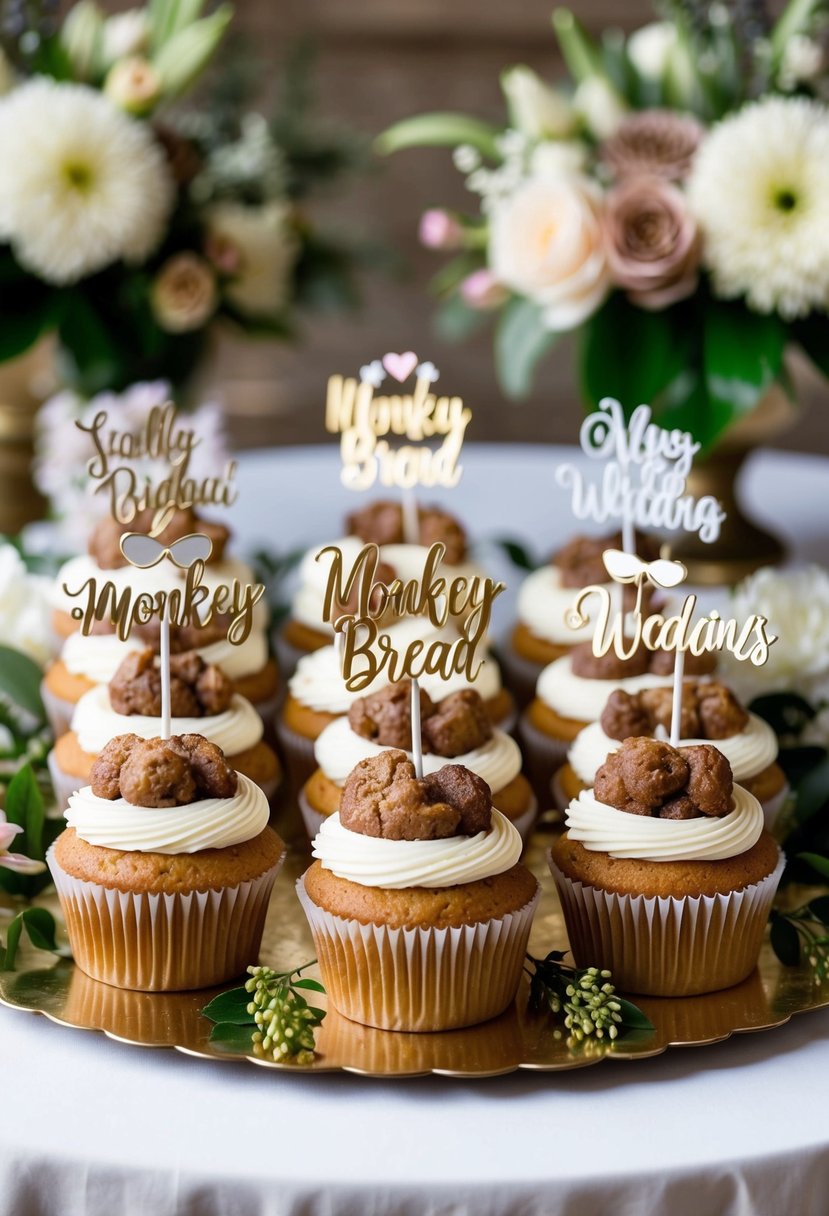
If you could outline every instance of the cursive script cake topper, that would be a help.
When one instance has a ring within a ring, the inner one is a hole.
[[[88,425],[79,419],[75,425],[91,437],[94,453],[87,465],[87,471],[94,486],[93,493],[108,494],[110,513],[120,524],[129,525],[139,513],[148,510],[154,512],[150,535],[156,535],[166,527],[176,510],[208,505],[229,506],[238,498],[234,483],[237,463],[230,461],[222,475],[198,480],[190,475],[189,468],[193,452],[200,441],[194,430],[182,424],[172,401],[151,409],[142,428],[137,432],[108,427],[108,416],[105,410],[99,411]],[[160,476],[136,467],[143,459],[160,464]]]
[[[347,572],[342,548],[328,545],[317,554],[316,560],[331,558],[323,609],[323,619],[331,623],[335,631],[335,647],[346,688],[351,692],[363,691],[382,675],[391,683],[435,673],[447,680],[452,674],[463,674],[471,684],[476,680],[484,660],[478,654],[486,644],[494,600],[506,589],[504,584],[484,576],[448,578],[439,572],[446,547],[438,541],[428,549],[421,578],[405,580],[396,577],[385,584],[377,579],[380,549],[375,543],[364,545]],[[393,636],[383,630],[383,618],[391,614],[397,618],[412,617],[427,618],[437,630],[454,621],[461,620],[457,637],[414,638],[402,652],[395,647]],[[355,611],[341,612],[342,606],[356,598]]]
[[[649,563],[632,554],[610,549],[603,553],[604,567],[615,584],[631,584],[637,589],[634,609],[626,614],[616,611],[616,598],[608,585],[594,584],[581,589],[567,617],[571,628],[582,628],[595,619],[592,649],[597,658],[611,651],[622,660],[631,658],[642,646],[652,651],[659,650],[675,653],[670,741],[676,746],[680,736],[682,687],[686,652],[696,656],[726,650],[737,660],[761,666],[768,660],[770,647],[777,639],[769,630],[768,618],[754,613],[741,622],[734,618],[724,618],[715,609],[702,616],[696,616],[698,597],[689,593],[675,611],[655,612],[645,617],[643,609],[643,590],[646,583],[663,588],[675,588],[683,582],[688,574],[683,563],[662,558]],[[584,612],[585,604],[593,598],[597,605],[596,615]]]
[[[193,429],[181,425],[173,403],[151,409],[139,433],[107,429],[107,411],[99,411],[90,425],[76,420],[77,428],[91,435],[96,453],[87,464],[94,492],[108,490],[112,518],[122,527],[131,523],[139,512],[153,512],[149,532],[126,532],[119,541],[124,560],[135,569],[150,570],[167,558],[186,575],[165,586],[149,584],[146,589],[89,576],[78,588],[63,584],[65,595],[79,601],[70,611],[85,636],[92,632],[96,624],[108,620],[120,640],[127,641],[133,629],[158,619],[162,632],[172,626],[207,626],[217,617],[228,617],[227,640],[240,646],[252,632],[254,608],[265,594],[265,585],[244,583],[236,577],[225,583],[213,579],[205,581],[205,568],[212,551],[212,540],[202,533],[192,533],[165,544],[158,538],[177,511],[187,511],[206,503],[230,505],[238,495],[232,483],[236,465],[231,461],[224,476],[195,483],[187,474],[189,460],[199,440]],[[139,473],[129,462],[148,458],[165,466],[159,480]]]
[[[334,375],[328,380],[325,417],[326,431],[339,435],[342,461],[341,480],[348,489],[365,490],[377,484],[410,492],[419,486],[456,486],[463,472],[459,460],[465,432],[472,415],[459,396],[438,395],[433,387],[440,374],[433,362],[420,360],[412,350],[402,353],[390,352],[361,367],[359,378]],[[390,377],[393,382],[391,392],[377,392]],[[414,384],[405,392],[404,385],[414,376]],[[441,439],[437,447],[429,447],[429,441]],[[393,446],[392,437],[402,442]]]
[[[580,446],[588,459],[605,462],[600,482],[592,481],[581,468],[570,462],[558,465],[555,476],[559,485],[570,489],[572,513],[579,519],[590,519],[600,524],[613,519],[621,522],[624,551],[635,552],[634,529],[681,530],[698,534],[703,542],[712,542],[717,539],[725,514],[718,500],[709,494],[696,499],[686,492],[686,481],[700,446],[690,433],[676,429],[670,430],[653,423],[650,407],[640,404],[626,421],[621,404],[613,398],[604,398],[596,411],[585,418],[580,429]]]

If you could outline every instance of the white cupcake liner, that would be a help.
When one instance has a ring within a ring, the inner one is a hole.
[[[276,736],[284,757],[286,769],[294,790],[297,794],[317,767],[315,756],[315,741],[299,734],[285,725],[281,718],[276,721]]]
[[[559,894],[573,957],[578,967],[595,966],[611,970],[614,984],[620,991],[657,996],[690,996],[731,987],[745,979],[755,969],[770,910],[786,862],[782,852],[775,870],[755,884],[728,894],[682,898],[621,895],[572,880],[561,872],[549,853],[548,860]]]
[[[545,664],[536,663],[516,653],[507,640],[497,651],[497,658],[503,674],[505,684],[514,694],[522,710],[533,700],[538,678]]]
[[[763,810],[765,827],[768,831],[772,832],[791,792],[788,782],[786,782],[779,792],[775,795],[760,804]]]
[[[59,697],[50,690],[45,680],[41,682],[40,691],[41,696],[49,724],[56,738],[70,729],[71,720],[77,704],[64,698]]]
[[[117,987],[140,991],[182,991],[218,985],[242,974],[247,966],[257,961],[271,890],[284,858],[257,878],[225,889],[171,894],[136,893],[109,888],[68,875],[58,863],[53,845],[47,854],[47,861],[61,904],[75,964],[90,977]]]
[[[557,739],[540,730],[530,721],[529,711],[525,709],[519,718],[518,733],[529,776],[540,796],[544,797],[548,791],[552,777],[565,761],[571,744],[567,741]]]
[[[309,921],[326,990],[335,1008],[343,1015],[362,1024],[388,1030],[427,1032],[471,1026],[497,1016],[514,1000],[520,980],[531,924],[541,888],[523,908],[507,915],[470,926],[443,929],[418,927],[407,929],[368,924],[334,915],[314,903],[305,890],[304,875],[297,882],[297,894]]]

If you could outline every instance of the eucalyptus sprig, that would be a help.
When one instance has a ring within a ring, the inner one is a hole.
[[[318,980],[302,977],[302,973],[317,961],[312,960],[291,971],[279,973],[265,966],[248,966],[249,978],[244,986],[220,994],[202,1010],[202,1015],[215,1023],[209,1042],[251,1052],[258,1057],[306,1065],[313,1061],[315,1050],[315,1033],[326,1015],[324,1010],[310,1006],[302,991],[326,992]]]
[[[548,1011],[563,1018],[564,1024],[578,1043],[589,1037],[614,1040],[629,1030],[653,1031],[653,1025],[638,1007],[616,994],[610,970],[593,967],[579,969],[563,963],[566,951],[551,951],[542,960],[527,954],[526,974],[530,977],[530,1007],[539,1011]]]

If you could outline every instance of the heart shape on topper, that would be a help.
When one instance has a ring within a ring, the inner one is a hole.
[[[382,363],[387,372],[399,382],[404,382],[416,367],[418,362],[418,357],[412,350],[402,353],[389,352],[382,357]]]

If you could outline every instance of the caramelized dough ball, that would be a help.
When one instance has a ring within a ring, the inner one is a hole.
[[[113,801],[120,797],[120,770],[134,748],[143,742],[138,736],[131,733],[117,736],[108,742],[92,765],[90,780],[92,792],[98,797]]]
[[[729,760],[711,743],[679,749],[689,769],[689,778],[687,782],[687,794],[703,816],[722,817],[730,812],[733,792],[733,775]]]
[[[238,785],[237,773],[229,766],[222,749],[199,734],[187,734],[179,736],[175,736],[173,740],[190,763],[199,798],[230,798],[236,793]]]
[[[403,751],[390,750],[360,761],[349,775],[343,788],[340,807],[340,821],[347,829],[367,836],[401,840],[424,840],[444,838],[455,834],[461,819],[461,812],[443,801],[430,805],[426,801],[423,783],[416,778],[414,766]]]
[[[449,695],[439,702],[434,712],[422,724],[422,733],[430,751],[438,755],[450,758],[470,752],[481,747],[492,738],[493,730],[491,720],[480,694],[472,689],[464,689]]]
[[[649,652],[642,646],[628,659],[620,659],[612,650],[602,656],[594,656],[591,642],[577,644],[571,653],[572,670],[575,675],[588,679],[617,680],[645,674],[648,670]]]
[[[651,732],[651,724],[638,695],[629,693],[618,688],[611,693],[601,714],[600,723],[605,734],[611,738],[622,741],[630,736],[646,735]]]
[[[119,784],[122,797],[133,805],[156,808],[168,808],[190,804],[195,800],[197,787],[191,767],[186,756],[181,754],[173,744],[173,740],[166,741],[159,738],[141,741],[140,745],[134,747],[121,767]]]
[[[412,746],[411,723],[411,681],[407,679],[388,686],[354,702],[349,710],[348,719],[352,730],[359,735],[383,746],[410,751]],[[420,689],[421,725],[435,712],[435,706],[425,689]]]

